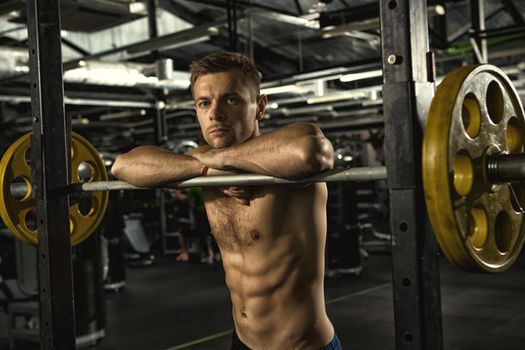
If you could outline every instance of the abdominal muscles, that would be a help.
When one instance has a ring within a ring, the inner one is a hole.
[[[324,315],[324,306],[322,302],[322,282],[318,279],[319,274],[308,260],[308,256],[290,256],[276,248],[260,261],[255,261],[257,256],[244,256],[240,254],[227,254],[223,261],[226,274],[226,281],[231,293],[233,308],[233,313],[237,331],[254,344],[260,344],[270,339],[285,339],[292,342],[299,342],[311,332],[320,316]]]
[[[329,341],[327,334],[334,335],[325,312],[323,289],[325,222],[319,223],[314,214],[307,213],[295,214],[299,211],[308,210],[312,205],[312,197],[309,202],[301,201],[305,208],[298,208],[294,204],[295,210],[284,210],[290,205],[294,205],[286,198],[271,193],[258,201],[254,200],[248,207],[230,208],[231,202],[223,202],[214,198],[208,194],[206,204],[212,230],[221,250],[227,285],[231,294],[236,331],[243,342],[254,348],[305,349],[318,349]]]

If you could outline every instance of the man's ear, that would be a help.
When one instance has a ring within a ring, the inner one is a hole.
[[[266,95],[265,96],[264,94],[259,96],[258,103],[256,118],[258,120],[262,120],[264,115],[264,114],[268,99]]]

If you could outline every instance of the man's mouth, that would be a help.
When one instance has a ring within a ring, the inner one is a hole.
[[[220,127],[218,128],[214,128],[209,131],[209,134],[213,136],[221,136],[229,132],[230,130],[228,128],[224,128]]]

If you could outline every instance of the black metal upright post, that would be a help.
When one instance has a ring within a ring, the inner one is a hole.
[[[165,93],[161,90],[157,90],[155,94],[157,101],[155,124],[155,143],[159,145],[167,141],[167,128],[165,112]],[[148,0],[147,4],[148,6],[148,27],[150,40],[158,37],[158,29],[156,17],[156,0]],[[161,65],[167,62],[159,62],[160,55],[158,50],[151,51],[151,56],[158,66],[158,71],[161,71]],[[156,74],[159,76],[162,74]],[[160,78],[166,78],[165,76]]]
[[[155,91],[156,103],[156,111],[154,124],[155,126],[155,144],[160,145],[164,144],[168,138],[168,134],[166,117],[165,100],[166,95],[163,90]],[[157,203],[159,207],[160,233],[161,237],[162,247],[164,254],[168,251],[168,247],[166,238],[167,230],[167,222],[166,203],[165,190],[157,189],[155,193]],[[148,0],[148,19],[149,37],[152,39],[158,37],[158,29],[156,17],[156,0]],[[172,60],[160,60],[159,50],[153,50],[151,54],[157,65],[157,76],[161,79],[168,78],[165,76],[166,70],[172,69]],[[171,67],[166,67],[163,65],[171,65]]]
[[[39,261],[40,320],[41,349],[75,349],[75,329],[69,212],[69,202],[64,190],[69,185],[70,123],[67,122],[64,114],[59,0],[28,0],[28,25],[33,125],[33,135],[31,140],[32,182],[37,208],[37,225],[39,241],[38,251]]]
[[[156,19],[156,11],[157,7],[156,4],[156,0],[148,0],[147,2],[148,14],[148,23],[149,39],[153,39],[158,37],[158,29]],[[156,62],[157,58],[158,60],[159,54],[158,50],[153,50],[151,53],[152,57]]]
[[[429,51],[428,39],[427,6],[425,0],[380,0],[382,48],[382,62],[384,75],[383,96],[383,106],[385,122],[386,159],[390,192],[390,227],[392,235],[393,265],[393,279],[396,349],[409,350],[443,349],[439,272],[437,248],[434,236],[430,233],[426,213],[422,186],[421,163],[422,129],[430,103],[434,93],[432,56]]]
[[[429,0],[428,3],[429,6],[442,6],[445,10],[445,15],[432,16],[434,38],[435,40],[434,45],[441,49],[446,50],[449,46],[448,37],[447,14],[447,4],[439,0]]]
[[[226,0],[228,25],[228,35],[229,39],[230,47],[229,46],[230,51],[236,52],[238,49],[238,42],[237,19],[237,5],[236,0]]]

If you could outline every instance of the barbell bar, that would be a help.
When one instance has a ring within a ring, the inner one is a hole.
[[[328,170],[303,179],[292,180],[264,175],[249,173],[232,175],[202,176],[163,185],[154,188],[171,189],[180,189],[196,187],[243,186],[278,185],[283,184],[301,184],[319,182],[367,182],[387,179],[387,169],[383,166],[377,167],[362,167]],[[491,184],[498,184],[525,180],[525,154],[497,154],[489,158],[487,165],[487,174]],[[91,192],[121,190],[148,190],[153,188],[136,186],[123,181],[97,181],[72,184],[64,193]],[[29,187],[27,183],[15,183],[10,185],[11,194],[17,198],[27,197]]]
[[[310,177],[296,180],[292,180],[264,175],[248,173],[232,175],[202,176],[159,186],[154,188],[171,189],[179,189],[195,187],[243,186],[275,185],[282,184],[301,184],[319,182],[328,182],[367,181],[386,180],[387,176],[386,172],[386,167],[360,167],[345,169],[335,169],[322,172]],[[98,181],[94,182],[89,182],[72,184],[68,190],[61,192],[66,193],[91,192],[119,190],[148,190],[153,188],[136,186],[123,181]],[[27,196],[29,188],[28,183],[12,183],[10,187],[11,194],[17,198],[22,198]]]

